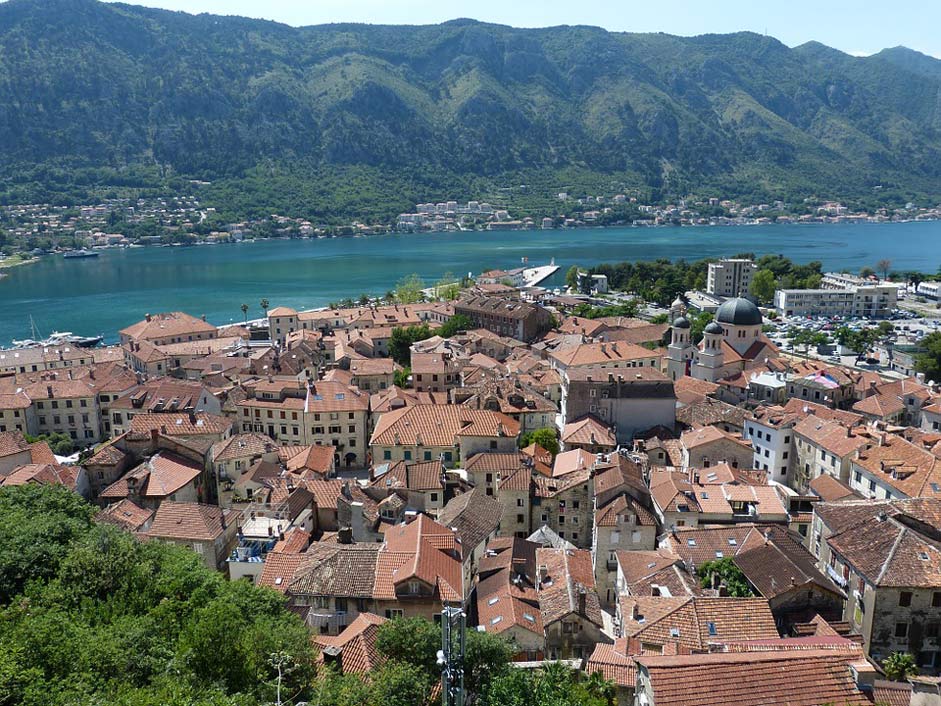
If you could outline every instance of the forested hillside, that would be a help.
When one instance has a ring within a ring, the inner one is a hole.
[[[13,0],[0,4],[0,196],[6,202],[50,197],[75,198],[103,185],[183,189],[190,178],[214,182],[205,192],[240,213],[285,211],[316,217],[340,214],[384,217],[423,199],[520,196],[534,208],[555,189],[630,190],[654,200],[692,193],[762,199],[814,196],[851,199],[941,197],[941,62],[901,47],[859,59],[815,43],[791,49],[771,37],[745,33],[682,38],[663,34],[623,34],[590,27],[517,29],[462,20],[431,26],[330,25],[300,28],[234,17],[198,16],[88,0]]]

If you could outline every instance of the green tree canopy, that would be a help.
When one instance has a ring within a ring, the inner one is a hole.
[[[936,381],[941,381],[941,333],[936,332],[925,336],[921,343],[924,351],[916,355],[915,364],[916,371],[923,373],[926,379]]]
[[[888,679],[892,681],[906,681],[909,677],[918,675],[918,670],[916,662],[912,654],[907,653],[895,652],[883,661],[883,668]]]
[[[395,290],[395,299],[398,304],[414,304],[423,300],[425,286],[424,282],[418,274],[411,274],[401,279],[397,284]]]
[[[560,452],[560,445],[556,429],[551,427],[545,427],[526,432],[521,435],[519,442],[520,447],[523,448],[535,443],[551,453],[554,457]]]
[[[769,268],[757,271],[752,281],[751,288],[752,294],[758,299],[759,303],[768,304],[773,300],[777,282],[775,275]]]
[[[399,327],[393,329],[389,340],[388,347],[390,356],[395,362],[404,367],[409,367],[411,362],[411,345],[416,342],[430,338],[433,334],[427,324]]]
[[[731,557],[704,562],[697,570],[700,581],[700,585],[704,588],[717,588],[721,585],[725,585],[731,597],[750,597],[754,594],[745,576]]]
[[[0,703],[51,706],[91,704],[212,704],[216,706],[245,706],[274,700],[274,672],[269,657],[276,651],[290,655],[291,667],[282,692],[303,697],[314,674],[313,655],[307,629],[285,606],[280,594],[242,582],[229,582],[189,549],[156,542],[143,542],[116,527],[91,523],[93,508],[66,489],[56,486],[31,485],[0,489],[0,659]]]

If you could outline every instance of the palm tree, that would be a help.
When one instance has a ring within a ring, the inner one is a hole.
[[[260,306],[263,310],[265,313],[265,317],[267,317],[267,311],[270,305],[268,299],[266,298],[262,298],[260,302]]]
[[[914,657],[907,653],[896,652],[891,655],[883,662],[883,666],[886,676],[893,681],[906,681],[910,676],[914,676],[918,674],[918,669]]]
[[[240,307],[243,314],[243,317],[246,324],[247,324],[247,315],[249,308],[248,304],[244,303]]]
[[[605,679],[600,670],[590,674],[588,678],[584,680],[583,685],[586,691],[594,698],[601,700],[610,705],[614,705],[614,699],[616,692],[614,683]]]

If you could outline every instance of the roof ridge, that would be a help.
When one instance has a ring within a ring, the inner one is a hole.
[[[901,542],[905,536],[908,530],[906,526],[900,523],[894,523],[899,526],[901,530],[898,534],[882,565],[882,566],[876,579],[877,586],[881,582],[887,571]]]

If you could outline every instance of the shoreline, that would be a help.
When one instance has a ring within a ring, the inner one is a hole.
[[[387,230],[382,232],[315,236],[247,238],[233,240],[208,242],[155,244],[137,243],[91,247],[95,251],[104,251],[145,248],[187,248],[226,245],[241,245],[259,242],[299,240],[304,241],[367,238],[380,238],[386,236],[426,235],[431,236],[442,234],[499,233],[529,232],[536,233],[590,230],[683,228],[700,229],[735,227],[745,228],[783,226],[823,227],[828,226],[877,226],[920,223],[938,223],[941,218],[912,219],[875,221],[861,220],[769,222],[693,223],[639,223],[623,224],[562,226],[550,228],[532,227],[487,228],[473,229],[460,228],[441,230]],[[23,265],[36,263],[49,256],[62,256],[66,251],[55,251],[42,255],[34,256],[7,264],[11,258],[0,261],[0,279],[4,271]]]

